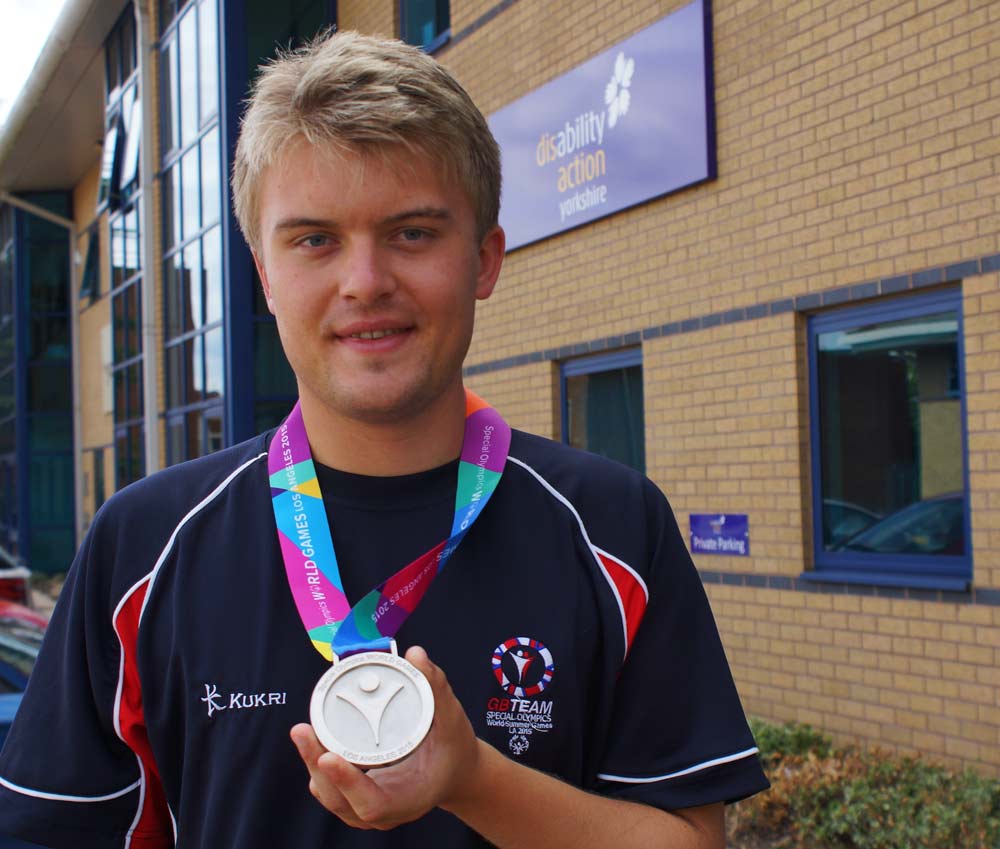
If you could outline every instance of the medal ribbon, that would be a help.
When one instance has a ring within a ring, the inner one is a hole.
[[[458,472],[454,517],[450,535],[364,596],[352,609],[347,600],[299,403],[275,433],[268,450],[268,470],[277,532],[289,584],[297,609],[313,645],[328,660],[365,650],[388,650],[393,637],[422,599],[433,579],[439,574],[492,495],[500,479],[509,452],[510,428],[495,409],[466,389],[466,419]]]

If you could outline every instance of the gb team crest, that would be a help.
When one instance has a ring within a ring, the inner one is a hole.
[[[507,729],[510,735],[508,747],[514,756],[522,756],[530,747],[533,732],[545,733],[553,728],[552,701],[537,698],[551,683],[555,670],[552,654],[542,642],[528,637],[512,637],[499,644],[491,655],[493,672],[499,686],[507,696],[490,698],[487,705],[487,726]]]

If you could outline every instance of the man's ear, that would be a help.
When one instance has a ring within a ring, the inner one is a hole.
[[[476,284],[476,299],[484,300],[490,297],[496,284],[502,265],[505,253],[505,234],[502,228],[498,225],[490,230],[483,239],[479,247],[479,267]]]
[[[275,312],[273,301],[271,294],[271,288],[265,267],[256,250],[251,249],[251,254],[261,282],[265,299],[269,312],[273,315]]]

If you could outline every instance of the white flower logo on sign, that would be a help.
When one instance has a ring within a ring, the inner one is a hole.
[[[627,113],[630,105],[631,95],[629,90],[635,67],[634,59],[625,57],[624,53],[620,52],[616,58],[613,75],[606,87],[605,94],[605,102],[608,107],[608,118],[610,127],[614,127],[620,117]]]

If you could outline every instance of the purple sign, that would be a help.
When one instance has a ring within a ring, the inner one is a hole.
[[[500,221],[506,232],[509,251],[714,176],[714,138],[710,136],[710,102],[705,0],[697,0],[495,113],[488,121],[502,151],[504,179]]]
[[[693,553],[721,554],[740,556],[749,556],[750,551],[748,519],[747,514],[690,514],[690,546]]]

